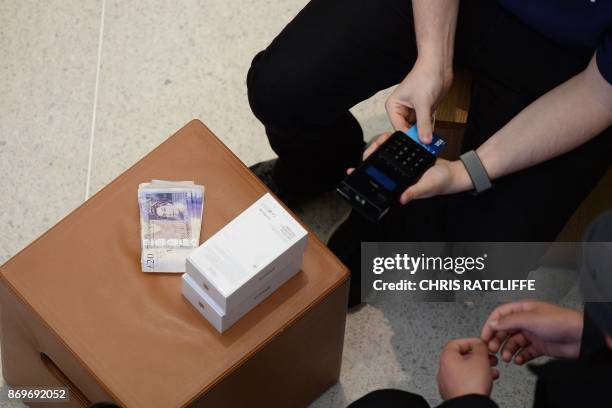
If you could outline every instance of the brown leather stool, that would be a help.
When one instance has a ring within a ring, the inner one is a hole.
[[[140,233],[137,188],[139,183],[153,179],[193,180],[206,187],[202,235],[205,240],[266,192],[267,188],[201,123],[195,119],[0,268],[1,339],[3,375],[12,386],[67,386],[71,392],[70,404],[47,403],[49,407],[67,406],[76,407],[99,401],[113,401],[124,407],[168,408],[192,406],[305,406],[338,380],[342,354],[349,276],[347,270],[312,232],[300,272],[228,331],[221,335],[182,298],[180,274],[147,274],[140,271]]]

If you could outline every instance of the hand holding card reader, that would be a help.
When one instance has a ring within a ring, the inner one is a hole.
[[[368,219],[374,222],[380,220],[393,204],[398,203],[399,198],[405,189],[411,185],[415,184],[427,169],[434,165],[437,156],[446,144],[444,140],[433,134],[432,142],[428,145],[419,141],[416,125],[405,132],[398,131],[394,133],[352,173],[343,180],[337,188],[338,193],[342,196],[359,212]]]

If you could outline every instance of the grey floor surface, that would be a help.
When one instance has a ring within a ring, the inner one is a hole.
[[[0,199],[0,263],[8,259],[192,118],[200,118],[247,164],[273,157],[260,123],[251,114],[246,97],[245,78],[252,56],[266,45],[305,4],[307,0],[187,0],[179,2],[157,0],[135,1],[104,0],[0,1],[0,188],[3,192]],[[348,315],[341,381],[313,404],[317,407],[341,407],[369,391],[386,386],[420,392],[433,404],[439,401],[435,380],[439,351],[449,338],[478,335],[481,324],[494,304],[485,301],[472,306],[459,303],[403,303],[384,308],[369,305]],[[530,404],[533,382],[525,368],[504,367],[493,394],[504,407],[522,407]],[[325,238],[333,225],[346,214],[347,207],[330,195],[302,209],[303,218]],[[369,137],[389,129],[383,105],[388,89],[352,109]],[[4,383],[0,395],[0,407],[21,407],[20,403],[8,401]]]

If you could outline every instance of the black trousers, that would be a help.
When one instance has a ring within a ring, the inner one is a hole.
[[[349,405],[348,408],[376,408],[380,407],[395,408],[430,408],[430,406],[423,397],[409,392],[395,389],[382,389],[380,390],[372,391]]]
[[[394,389],[381,389],[369,393],[349,405],[348,408],[377,408],[381,407],[392,408],[430,408],[430,406],[423,397],[406,391]],[[439,408],[498,408],[497,404],[487,397],[478,395],[466,395],[442,403],[436,407]]]
[[[345,169],[360,162],[364,142],[361,128],[348,109],[379,91],[400,82],[413,66],[417,53],[411,5],[405,0],[312,0],[265,50],[255,56],[247,79],[249,100],[254,113],[264,125],[271,145],[280,158],[274,177],[279,185],[287,189],[314,192],[332,190],[345,174]],[[358,293],[360,241],[553,241],[569,217],[610,166],[612,155],[612,132],[610,128],[603,134],[562,156],[497,180],[493,189],[479,196],[463,193],[420,200],[393,209],[375,226],[352,214],[330,241],[329,246],[353,271],[352,297]],[[557,44],[524,24],[493,1],[472,0],[461,2],[455,44],[455,64],[469,69],[474,73],[469,115],[462,151],[475,149],[535,99],[578,73],[586,67],[593,53],[591,49],[571,49]]]

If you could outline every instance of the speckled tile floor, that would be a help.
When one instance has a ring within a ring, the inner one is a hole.
[[[262,127],[249,111],[244,79],[251,59],[305,4],[307,0],[187,0],[180,2],[153,0],[124,2],[117,0],[9,1],[0,1],[0,156],[1,222],[0,263],[5,261],[192,118],[200,118],[247,164],[272,157]],[[485,302],[470,307],[452,303],[412,303],[366,306],[348,315],[341,381],[313,404],[317,407],[340,407],[370,391],[385,386],[421,392],[432,403],[438,402],[435,380],[438,353],[448,338],[477,335],[482,321],[493,305]],[[528,407],[534,383],[523,368],[506,367],[493,393],[503,407]],[[302,209],[301,216],[325,238],[331,227],[346,214],[347,207],[334,196],[326,196]],[[369,137],[388,129],[383,103],[388,92],[382,92],[353,109]],[[22,407],[20,403],[7,401],[5,384],[0,389],[0,407]]]

